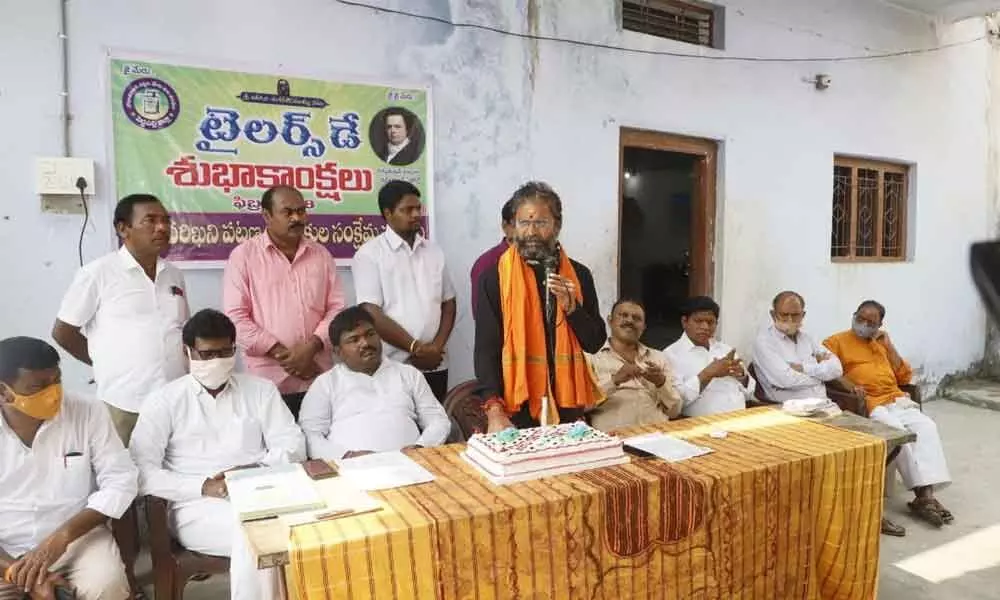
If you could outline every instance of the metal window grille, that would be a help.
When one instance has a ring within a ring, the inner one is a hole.
[[[835,261],[901,261],[906,259],[906,222],[908,166],[840,157],[836,157],[834,166],[831,257]]]
[[[715,47],[714,31],[715,27],[715,10],[706,6],[680,0],[622,0],[623,29],[682,42],[709,47]]]

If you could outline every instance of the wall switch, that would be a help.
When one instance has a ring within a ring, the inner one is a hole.
[[[89,159],[75,158],[51,158],[44,157],[36,159],[36,193],[42,196],[74,196],[79,197],[80,192],[76,185],[78,178],[83,177],[88,184],[83,194],[90,196],[95,195],[94,161]]]

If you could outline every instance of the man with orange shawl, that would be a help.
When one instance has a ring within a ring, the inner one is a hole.
[[[483,387],[490,433],[512,426],[522,428],[581,419],[585,410],[603,399],[584,354],[597,352],[606,341],[605,323],[601,316],[592,274],[587,267],[569,258],[557,242],[562,223],[562,205],[559,197],[551,187],[541,182],[528,182],[516,191],[511,199],[514,216],[513,244],[501,257],[498,264],[490,267],[480,275],[475,317],[476,325],[474,364],[477,378]],[[546,327],[545,300],[547,292],[554,296],[554,328]]]

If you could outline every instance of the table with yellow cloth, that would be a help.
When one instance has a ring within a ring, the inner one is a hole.
[[[871,599],[876,593],[885,452],[883,440],[788,416],[770,407],[626,430],[625,435],[662,430],[715,450],[711,454],[677,463],[635,458],[628,464],[500,487],[489,484],[461,458],[462,444],[423,450],[410,455],[436,475],[436,482],[376,493],[386,506],[380,512],[295,527],[290,533],[288,583],[290,595],[307,600],[323,599],[377,600],[418,598],[427,600],[699,598],[822,599]],[[709,433],[727,431],[723,439]]]

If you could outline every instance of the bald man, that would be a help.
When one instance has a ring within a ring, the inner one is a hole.
[[[843,375],[842,365],[837,357],[802,330],[805,314],[805,299],[795,291],[783,291],[774,298],[770,312],[771,323],[758,334],[754,344],[754,363],[759,384],[763,386],[770,400],[782,403],[790,399],[813,398],[826,398],[825,382],[835,380]]]

